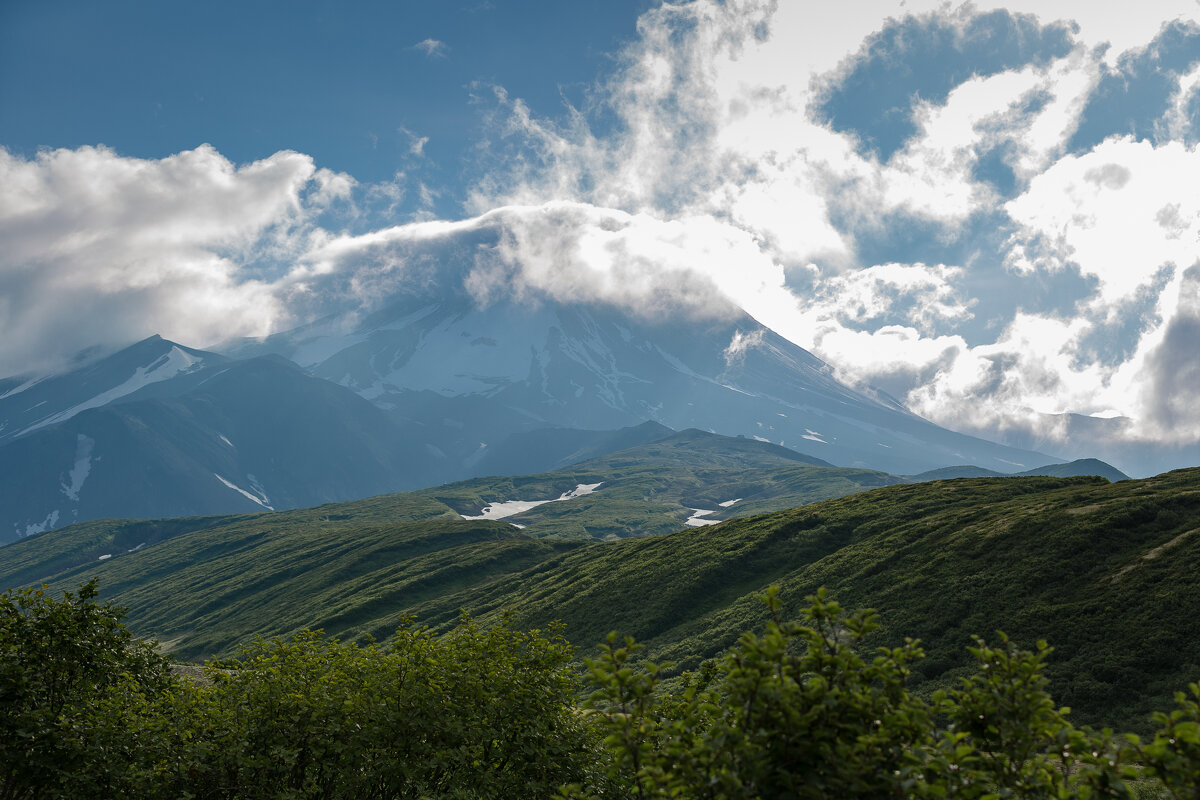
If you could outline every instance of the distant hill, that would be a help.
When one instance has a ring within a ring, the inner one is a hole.
[[[1113,482],[1129,480],[1129,476],[1107,463],[1096,458],[1085,458],[1065,463],[1051,464],[1015,474],[1022,476],[1042,476],[1065,477],[1096,475]]]
[[[209,559],[187,560],[195,555],[187,546],[169,539],[226,535],[230,531],[246,532],[256,542],[269,530],[272,542],[286,540],[287,535],[354,536],[357,530],[400,522],[485,516],[489,506],[502,507],[500,529],[527,538],[594,540],[669,533],[693,525],[712,525],[721,519],[826,499],[898,481],[887,474],[821,465],[819,460],[770,444],[694,431],[676,433],[557,471],[525,476],[480,478],[427,489],[289,511],[150,520],[100,520],[40,534],[0,548],[0,587],[64,579],[66,575],[119,564],[139,574],[139,564],[162,544],[155,557],[166,558],[171,573],[194,572],[200,585],[208,586]],[[252,548],[236,557],[237,568],[276,569],[275,558],[283,575],[292,575],[299,564],[316,576],[326,566],[322,554],[299,546],[265,554]],[[228,574],[232,586],[242,579],[239,570]]]
[[[469,484],[295,511],[185,521],[88,523],[0,548],[0,584],[50,579],[56,589],[98,574],[105,596],[127,606],[134,631],[161,639],[172,652],[189,657],[225,653],[237,642],[314,625],[343,636],[386,636],[404,611],[436,626],[449,626],[463,608],[487,623],[508,608],[522,627],[542,627],[557,619],[585,654],[613,628],[647,643],[646,656],[692,669],[766,618],[756,595],[769,584],[779,584],[792,608],[821,585],[846,606],[879,608],[884,626],[872,642],[893,645],[902,634],[921,637],[928,655],[912,677],[922,692],[965,674],[970,637],[1006,630],[1020,646],[1045,638],[1057,648],[1048,668],[1056,701],[1073,707],[1075,722],[1143,729],[1148,711],[1168,707],[1171,693],[1197,678],[1200,659],[1200,468],[1114,484],[1097,477],[968,479],[887,486],[823,502],[660,536],[599,543],[534,535],[536,520],[523,531],[503,520],[461,520],[446,499],[468,512],[500,499],[501,484]],[[721,437],[688,431],[649,447],[668,463],[721,443]],[[512,486],[513,490],[551,489],[536,500],[558,496],[559,488],[539,481],[579,481],[595,473],[582,471]],[[591,494],[546,504],[560,520],[604,495],[601,487]],[[730,463],[753,456],[751,441],[724,451]],[[638,479],[643,489],[654,482],[650,472]],[[796,463],[794,469],[829,469]]]
[[[907,477],[915,482],[961,478],[1019,476],[1039,476],[1068,477],[1096,475],[1113,482],[1130,479],[1125,474],[1111,465],[1094,458],[1086,458],[1064,463],[1054,463],[1015,473],[1005,473],[970,465],[951,466],[928,471]]]
[[[645,422],[640,425],[608,431],[562,428],[546,428],[514,433],[502,441],[481,451],[478,458],[469,460],[468,470],[474,475],[524,475],[555,470],[612,452],[625,449],[666,437],[673,433],[672,429],[655,422]]]

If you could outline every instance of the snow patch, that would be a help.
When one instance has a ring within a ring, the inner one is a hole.
[[[721,508],[727,508],[741,501],[743,498],[737,498],[731,500],[725,501],[718,504]]]
[[[0,395],[0,400],[4,399],[22,392],[30,388],[44,380],[44,376],[28,380],[22,384]]]
[[[217,473],[213,473],[218,480],[227,487],[237,492],[253,502],[269,510],[274,510],[272,506],[268,505],[266,496],[259,497],[229,481]]]
[[[717,512],[714,510],[708,510],[692,508],[693,515],[686,520],[685,524],[690,527],[698,527],[718,524],[720,520],[710,520],[702,518]]]
[[[592,493],[603,483],[578,484],[575,489],[563,493],[560,497],[549,500],[531,501],[505,501],[492,503],[484,507],[479,515],[461,515],[464,520],[498,520],[524,512],[548,503],[562,501],[584,496]]]
[[[74,502],[79,502],[79,493],[90,473],[91,465],[91,455],[94,447],[95,441],[83,434],[78,434],[74,465],[67,476],[69,482],[60,483],[60,489],[67,498]]]
[[[141,549],[146,545],[146,542],[143,542],[132,548],[126,551],[130,553],[136,552]]]
[[[202,360],[174,345],[169,352],[145,367],[137,367],[133,375],[121,384],[72,407],[45,418],[24,429],[21,434],[66,420],[85,410],[100,407],[151,384],[170,379],[181,373],[189,371]]]
[[[98,556],[98,561],[103,561],[111,558],[113,554],[105,554]]]

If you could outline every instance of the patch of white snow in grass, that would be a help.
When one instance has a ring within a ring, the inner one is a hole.
[[[708,520],[702,518],[717,512],[714,510],[709,510],[692,508],[693,515],[684,522],[690,527],[698,527],[718,524],[720,520]]]
[[[575,489],[563,493],[560,497],[549,500],[531,501],[505,501],[492,503],[484,507],[479,515],[461,515],[464,520],[496,520],[519,514],[550,502],[557,502],[572,499],[593,493],[603,483],[578,484]]]
[[[743,499],[741,498],[734,499],[719,503],[719,506],[723,508],[727,508],[741,501]]]

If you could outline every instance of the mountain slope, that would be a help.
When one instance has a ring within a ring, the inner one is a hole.
[[[521,627],[542,627],[557,619],[585,654],[613,628],[647,643],[647,656],[691,669],[731,644],[743,630],[763,625],[767,611],[755,597],[769,584],[778,584],[792,608],[821,585],[846,606],[879,608],[884,626],[872,643],[894,645],[902,635],[920,636],[928,655],[911,677],[921,692],[947,683],[967,669],[969,637],[1005,630],[1022,646],[1044,637],[1057,648],[1048,670],[1056,699],[1075,708],[1075,722],[1142,728],[1150,710],[1169,706],[1170,693],[1196,678],[1200,659],[1200,468],[1113,484],[1098,478],[969,479],[889,486],[808,506],[663,536],[589,544],[534,538],[501,522],[455,519],[447,507],[424,492],[225,520],[196,520],[194,529],[137,549],[147,523],[88,523],[0,548],[3,579],[46,572],[66,542],[107,549],[54,574],[56,590],[98,574],[105,595],[128,607],[133,630],[161,638],[178,654],[223,653],[248,635],[285,633],[310,624],[341,635],[386,634],[406,611],[436,626],[450,626],[464,608],[486,623],[508,610]]]
[[[235,348],[233,353],[275,352],[296,361],[317,375],[342,384],[402,417],[411,418],[413,404],[432,394],[445,400],[449,425],[472,426],[476,434],[465,442],[466,447],[492,446],[533,420],[541,426],[610,430],[651,420],[675,429],[695,427],[729,435],[751,436],[809,452],[834,464],[908,473],[965,462],[1005,471],[1035,466],[1054,459],[948,431],[912,414],[886,395],[862,393],[837,381],[830,366],[741,313],[725,319],[644,318],[600,304],[498,299],[482,307],[463,289],[443,280],[434,286],[395,294],[378,313],[344,327],[331,320]],[[472,400],[470,415],[455,410],[455,402]]]
[[[1020,472],[1006,473],[970,465],[962,465],[942,468],[906,477],[918,482],[958,478],[1019,476],[1021,477],[1036,476],[1071,477],[1093,475],[1102,477],[1112,482],[1128,480],[1129,476],[1104,461],[1092,458],[1087,458],[1064,463],[1049,464]]]
[[[63,422],[88,409],[101,407],[130,396],[149,386],[190,374],[228,361],[222,356],[181,346],[155,335],[111,355],[56,375],[4,379],[0,384],[0,444],[44,427]]]
[[[341,387],[313,378],[280,358],[263,358],[225,363],[193,373],[179,395],[133,399],[81,411],[62,422],[37,429],[0,447],[0,478],[7,488],[0,512],[0,542],[76,521],[109,517],[154,517],[222,513],[302,506],[415,487],[437,473],[436,459],[378,408]]]
[[[690,669],[732,644],[741,631],[765,624],[767,612],[756,596],[769,584],[778,584],[793,607],[822,585],[846,606],[878,608],[884,627],[877,644],[898,644],[900,635],[920,637],[929,655],[912,678],[941,686],[969,667],[964,649],[973,634],[989,637],[999,628],[1024,647],[1044,638],[1057,648],[1049,668],[1055,700],[1075,708],[1075,721],[1144,728],[1151,710],[1168,707],[1171,695],[1200,672],[1200,468],[1112,484],[1097,478],[1030,478],[970,479],[888,487],[791,510],[651,539],[626,540],[578,549],[482,590],[456,593],[412,608],[423,619],[446,624],[460,607],[488,621],[507,608],[521,625],[537,627],[559,618],[571,640],[585,649],[614,629],[648,644],[647,657]]]

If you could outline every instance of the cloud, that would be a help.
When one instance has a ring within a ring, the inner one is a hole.
[[[1122,54],[1115,67],[1104,66],[1103,74],[1082,112],[1079,124],[1068,146],[1074,152],[1087,152],[1108,137],[1129,135],[1160,142],[1170,135],[1169,115],[1177,109],[1176,95],[1180,92],[1181,77],[1189,74],[1200,61],[1200,24],[1174,21],[1165,25],[1152,42],[1142,48]]]
[[[815,106],[821,120],[828,122],[835,131],[855,135],[864,150],[887,162],[918,130],[917,116],[920,104],[941,105],[955,88],[972,78],[979,79],[1018,70],[1028,64],[1045,65],[1068,54],[1073,47],[1074,27],[1059,22],[1042,27],[1035,16],[999,10],[981,13],[966,5],[950,13],[941,12],[891,19],[863,42],[860,51],[826,79]]]
[[[1200,363],[1196,351],[1200,338],[1200,263],[1188,268],[1181,276],[1176,312],[1163,330],[1161,338],[1145,359],[1143,387],[1143,405],[1147,418],[1162,438],[1174,437],[1178,440],[1200,439],[1200,415],[1196,411],[1196,399],[1200,394]]]
[[[435,58],[443,58],[447,56],[449,51],[448,45],[441,41],[431,38],[427,38],[411,46],[412,48],[423,53],[428,57]]]
[[[206,344],[227,336],[264,334],[284,323],[289,314],[271,290],[268,261],[282,261],[305,247],[305,234],[314,216],[348,194],[354,182],[346,176],[317,168],[309,156],[287,151],[237,167],[207,145],[158,160],[132,159],[101,147],[43,151],[28,160],[0,149],[0,240],[0,334],[6,342],[0,358],[0,375],[60,362],[85,346],[123,343],[156,332],[190,343]]]
[[[1195,184],[1196,152],[1170,132],[1188,130],[1196,79],[1189,57],[1191,22],[1163,23],[1190,12],[1176,2],[1153,4],[1114,22],[1112,12],[1070,3],[958,6],[916,2],[911,15],[889,19],[895,7],[880,3],[818,26],[804,4],[698,2],[654,9],[639,20],[639,36],[585,105],[557,121],[541,119],[501,89],[494,92],[495,148],[510,166],[478,184],[472,208],[570,202],[599,210],[572,223],[571,230],[594,223],[610,208],[631,216],[647,236],[673,231],[672,248],[687,254],[692,234],[746,236],[739,260],[700,270],[723,292],[744,263],[765,264],[751,314],[834,364],[844,380],[881,385],[933,420],[962,427],[1038,424],[1044,415],[1070,412],[1131,415],[1130,436],[1150,436],[1156,414],[1138,392],[1140,376],[1180,313],[1172,299],[1180,292],[1179,265],[1193,261],[1200,212],[1186,188]],[[1169,89],[1152,136],[1110,137],[1072,153],[1093,113],[1115,90],[1112,78],[1170,66]],[[564,271],[582,274],[605,253],[574,249]]]
[[[476,86],[487,134],[474,153],[488,167],[466,199],[468,219],[433,220],[436,188],[406,172],[390,184],[363,188],[287,151],[251,165],[233,165],[208,146],[160,160],[126,159],[100,147],[0,159],[0,334],[7,336],[8,370],[91,343],[155,332],[200,344],[224,335],[265,333],[339,309],[367,312],[390,293],[449,284],[484,304],[503,298],[610,304],[641,315],[736,319],[740,309],[831,362],[846,381],[880,386],[936,422],[971,430],[1045,426],[1045,414],[1128,415],[1120,436],[1167,439],[1173,431],[1200,436],[1187,348],[1196,333],[1196,247],[1200,237],[1200,207],[1190,188],[1200,182],[1200,90],[1191,0],[1150,0],[1135,7],[1053,0],[949,6],[937,0],[865,1],[852,13],[830,14],[807,4],[752,0],[699,1],[653,7],[639,19],[637,35],[578,107],[547,120],[501,87]],[[414,200],[427,220],[379,223],[404,199]],[[1124,80],[1152,89],[1153,109],[1128,106]],[[445,52],[443,43],[429,39],[413,47],[432,57]],[[426,139],[410,132],[410,159],[424,155]],[[1133,126],[1115,125],[1112,111],[1135,110]],[[730,359],[754,344],[731,341]]]

